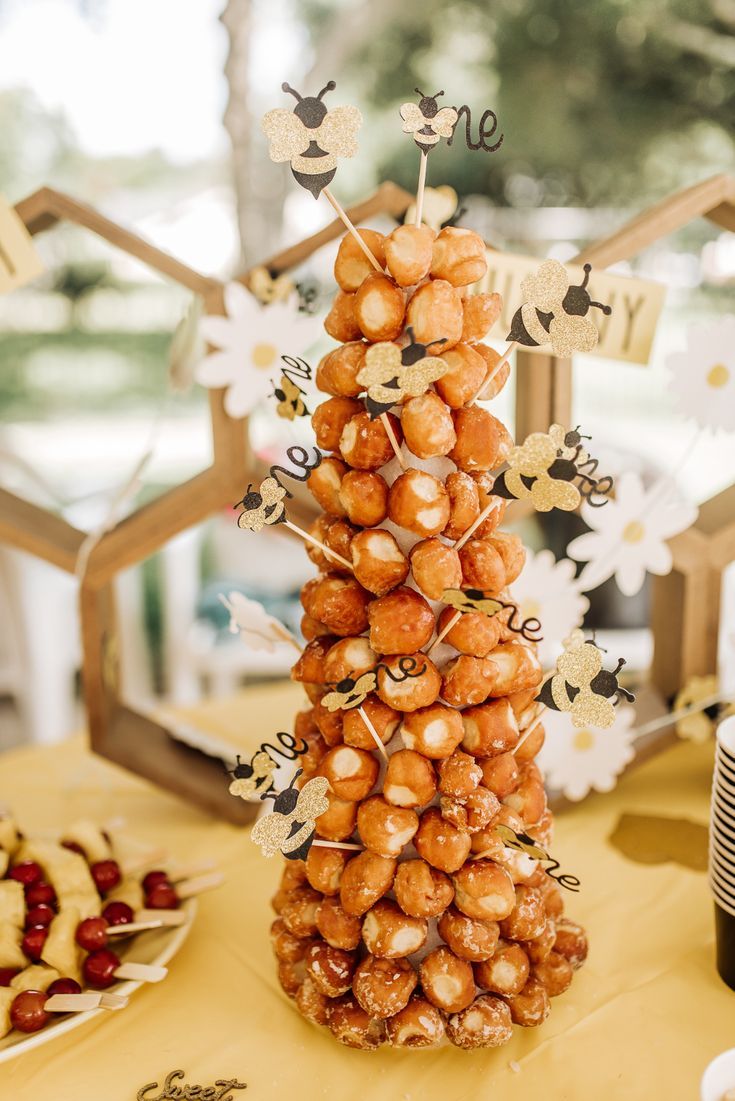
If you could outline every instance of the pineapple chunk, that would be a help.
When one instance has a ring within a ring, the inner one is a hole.
[[[26,990],[35,990],[46,991],[53,981],[61,977],[56,969],[39,965],[31,965],[12,979],[10,987],[16,993]]]
[[[24,843],[24,856],[37,862],[42,866],[57,895],[59,908],[61,911],[70,906],[77,908],[83,918],[99,915],[101,907],[98,893],[85,858],[55,842],[36,840]]]
[[[0,817],[0,847],[12,856],[18,848],[20,841],[15,822],[11,817]]]
[[[143,908],[144,904],[144,896],[142,887],[140,882],[133,878],[125,878],[111,891],[107,895],[105,901],[121,901],[126,903],[135,911]]]
[[[81,952],[75,940],[75,933],[80,920],[80,911],[74,907],[69,907],[54,918],[49,927],[49,932],[41,954],[42,960],[50,966],[57,969],[61,974],[79,981],[81,977]]]
[[[10,1007],[17,994],[17,990],[7,987],[0,987],[0,1038],[4,1037],[11,1031],[12,1027],[10,1016]]]
[[[83,849],[90,864],[113,858],[111,846],[105,838],[98,826],[87,820],[80,820],[64,830],[64,839],[75,842]]]
[[[7,871],[9,865],[10,859],[9,854],[4,850],[0,848],[0,878],[4,877]]]
[[[15,880],[1,880],[0,885],[0,922],[8,922],[20,928],[24,927],[25,919],[25,901],[23,885]]]
[[[0,967],[21,969],[25,967],[27,962],[25,955],[21,947],[22,931],[13,924],[6,921],[0,921]]]

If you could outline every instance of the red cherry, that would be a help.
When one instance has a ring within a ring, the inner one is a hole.
[[[142,885],[144,892],[148,893],[156,886],[162,883],[166,884],[170,883],[168,875],[165,871],[159,870],[155,870],[147,873],[142,880]]]
[[[115,972],[120,965],[120,961],[116,954],[108,949],[100,949],[89,954],[84,961],[83,970],[85,980],[91,987],[104,988],[113,984],[115,980]]]
[[[55,891],[52,885],[44,880],[41,880],[31,885],[26,887],[25,892],[26,903],[30,907],[42,904],[47,905],[51,905],[55,904],[57,896]]]
[[[134,919],[134,911],[127,903],[120,901],[111,901],[103,907],[102,915],[109,926],[114,926],[131,923]]]
[[[22,948],[27,957],[34,962],[39,962],[41,958],[41,954],[48,935],[48,928],[44,926],[34,926],[26,931],[22,940]]]
[[[107,933],[107,923],[104,917],[91,917],[81,921],[76,930],[75,938],[78,945],[85,950],[91,952],[106,947],[108,938]]]
[[[56,994],[76,994],[81,993],[82,989],[80,985],[74,980],[70,978],[59,978],[50,984],[47,990],[47,996],[52,996]]]
[[[10,878],[27,885],[31,885],[41,880],[43,875],[41,867],[34,861],[23,861],[13,866],[9,873]]]
[[[82,856],[86,857],[84,850],[77,842],[69,840],[61,840],[61,846]]]
[[[119,865],[115,860],[105,860],[94,863],[89,867],[96,886],[100,894],[106,894],[120,883],[122,877]]]
[[[0,987],[8,987],[12,979],[19,973],[17,968],[0,968]]]
[[[44,1027],[51,1018],[51,1014],[45,1011],[44,1007],[47,1000],[47,994],[41,991],[27,990],[18,994],[13,1001],[10,1008],[10,1018],[13,1026],[20,1031],[28,1033],[37,1031]]]
[[[158,883],[146,896],[146,907],[153,909],[176,909],[179,905],[179,900],[176,892],[173,886],[167,883]]]
[[[49,906],[45,904],[39,904],[28,909],[26,917],[26,930],[36,926],[48,926],[53,920],[56,915],[53,909]]]

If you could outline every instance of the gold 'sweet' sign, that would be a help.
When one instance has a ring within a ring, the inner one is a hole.
[[[248,1086],[235,1079],[218,1079],[213,1085],[205,1086],[194,1084],[190,1085],[185,1082],[179,1085],[175,1084],[185,1079],[185,1070],[178,1069],[169,1072],[162,1084],[155,1081],[142,1086],[136,1094],[137,1101],[235,1101],[232,1090],[245,1090]]]
[[[596,316],[594,320],[599,333],[599,341],[589,355],[648,365],[657,323],[664,303],[666,287],[656,282],[612,274],[593,268],[590,279],[590,290],[595,298],[611,306],[611,314]],[[497,292],[503,297],[503,310],[496,332],[509,333],[514,313],[522,300],[521,283],[524,277],[535,274],[541,261],[537,258],[487,250],[488,272],[476,289],[485,292]],[[564,264],[571,281],[581,283],[585,275],[582,266]],[[550,346],[522,347],[523,352],[550,354]]]

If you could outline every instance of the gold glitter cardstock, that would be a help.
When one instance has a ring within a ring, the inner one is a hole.
[[[426,393],[430,385],[442,377],[450,366],[439,357],[422,355],[418,358],[413,358],[424,347],[413,343],[403,350],[392,342],[379,342],[369,347],[365,355],[364,365],[357,375],[357,382],[366,388],[368,410],[374,418],[407,398],[418,397]]]
[[[458,119],[458,111],[453,107],[439,107],[437,99],[445,94],[443,90],[429,96],[415,88],[416,93],[421,97],[419,103],[407,102],[401,105],[400,114],[403,124],[402,128],[404,133],[411,135],[422,153],[427,154],[439,144],[442,138],[451,138]]]
[[[599,341],[599,332],[588,312],[594,307],[607,316],[612,312],[610,306],[592,300],[587,288],[592,265],[585,264],[583,282],[579,285],[570,285],[568,273],[562,264],[555,260],[545,260],[536,273],[525,277],[520,285],[524,302],[514,315],[507,339],[528,347],[550,344],[554,355],[561,357],[571,356],[575,352],[591,352]]]
[[[327,811],[330,806],[326,794],[329,789],[329,782],[325,777],[319,776],[311,778],[299,792],[293,786],[301,771],[300,769],[289,787],[274,797],[274,810],[256,822],[251,833],[251,840],[260,846],[264,856],[271,857],[280,851],[288,859],[304,859],[312,844],[316,828],[315,819]]]
[[[598,464],[581,445],[583,437],[577,429],[567,430],[555,423],[547,433],[533,433],[520,445],[513,448],[509,454],[507,467],[496,480],[493,490],[495,495],[508,499],[529,499],[538,512],[548,512],[555,508],[565,511],[575,511],[584,497],[592,507],[600,507],[606,503],[613,486],[612,478],[608,476],[597,478],[595,474]]]
[[[625,664],[625,659],[619,658],[615,671],[603,669],[602,650],[591,640],[586,640],[582,631],[577,628],[564,643],[564,650],[558,659],[555,672],[544,683],[536,699],[550,709],[570,714],[574,727],[592,726],[605,729],[613,725],[615,718],[615,707],[623,697],[632,703],[636,697],[619,685],[618,675]]]

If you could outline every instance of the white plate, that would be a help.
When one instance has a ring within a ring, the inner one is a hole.
[[[167,964],[182,946],[189,932],[197,910],[196,898],[184,901],[181,908],[187,916],[187,920],[183,925],[146,931],[124,940],[113,948],[122,961],[128,960],[146,964],[162,966]],[[7,1061],[75,1029],[102,1013],[112,1014],[126,1010],[95,1009],[87,1012],[61,1015],[36,1033],[26,1034],[13,1030],[0,1041],[0,1062]],[[143,983],[139,981],[125,981],[108,988],[107,992],[128,996],[132,995]]]

